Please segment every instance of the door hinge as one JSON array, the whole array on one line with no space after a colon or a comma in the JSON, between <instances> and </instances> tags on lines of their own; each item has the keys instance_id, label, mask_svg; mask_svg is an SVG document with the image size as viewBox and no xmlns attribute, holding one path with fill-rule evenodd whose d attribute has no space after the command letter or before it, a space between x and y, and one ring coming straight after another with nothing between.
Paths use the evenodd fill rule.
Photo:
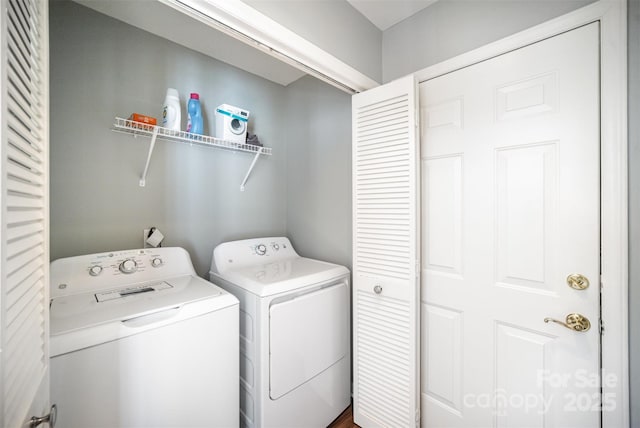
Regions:
<instances>
[{"instance_id":1,"label":"door hinge","mask_svg":"<svg viewBox=\"0 0 640 428\"><path fill-rule=\"evenodd\" d=\"M599 319L599 330L601 335L603 335L605 330L604 323L603 319Z\"/></svg>"}]
</instances>

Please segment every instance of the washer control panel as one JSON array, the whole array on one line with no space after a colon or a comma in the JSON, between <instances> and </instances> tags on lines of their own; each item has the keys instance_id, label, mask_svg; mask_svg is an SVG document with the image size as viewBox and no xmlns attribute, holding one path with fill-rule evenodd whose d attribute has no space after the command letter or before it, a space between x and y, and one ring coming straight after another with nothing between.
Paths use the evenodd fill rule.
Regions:
<instances>
[{"instance_id":1,"label":"washer control panel","mask_svg":"<svg viewBox=\"0 0 640 428\"><path fill-rule=\"evenodd\" d=\"M119 275L124 274L128 275L151 268L161 268L165 265L162 256L154 253L154 250L144 249L142 250L132 250L99 254L87 260L87 271L89 275L95 277L103 275Z\"/></svg>"},{"instance_id":2,"label":"washer control panel","mask_svg":"<svg viewBox=\"0 0 640 428\"><path fill-rule=\"evenodd\" d=\"M66 295L103 288L149 281L172 276L187 275L196 275L188 253L184 249L176 247L165 247L161 248L153 248L117 251L72 257L57 260L51 263L51 297Z\"/></svg>"}]
</instances>

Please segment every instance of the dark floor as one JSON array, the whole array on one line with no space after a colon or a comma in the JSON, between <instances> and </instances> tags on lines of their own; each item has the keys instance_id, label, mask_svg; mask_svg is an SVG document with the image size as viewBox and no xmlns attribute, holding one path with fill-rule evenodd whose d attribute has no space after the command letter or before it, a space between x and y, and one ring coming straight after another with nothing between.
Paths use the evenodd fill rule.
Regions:
<instances>
[{"instance_id":1,"label":"dark floor","mask_svg":"<svg viewBox=\"0 0 640 428\"><path fill-rule=\"evenodd\" d=\"M328 428L359 428L359 425L354 424L353 420L352 409L350 405Z\"/></svg>"}]
</instances>

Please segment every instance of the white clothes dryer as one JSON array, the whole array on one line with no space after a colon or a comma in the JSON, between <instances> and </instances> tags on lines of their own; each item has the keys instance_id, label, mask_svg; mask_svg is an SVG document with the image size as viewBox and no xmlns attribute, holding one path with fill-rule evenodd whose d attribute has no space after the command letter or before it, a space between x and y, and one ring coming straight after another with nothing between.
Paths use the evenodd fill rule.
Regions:
<instances>
[{"instance_id":1,"label":"white clothes dryer","mask_svg":"<svg viewBox=\"0 0 640 428\"><path fill-rule=\"evenodd\" d=\"M51 401L57 404L59 425L66 428L185 427L233 427L239 425L238 352L238 299L195 274L188 252L180 248L154 248L107 252L59 259L51 263L50 343L51 359Z\"/></svg>"},{"instance_id":2,"label":"white clothes dryer","mask_svg":"<svg viewBox=\"0 0 640 428\"><path fill-rule=\"evenodd\" d=\"M285 236L228 242L218 245L213 252L210 280L236 296L240 301L240 426L261 428L278 427L326 427L350 405L350 288L349 271L346 267L299 256Z\"/></svg>"}]
</instances>

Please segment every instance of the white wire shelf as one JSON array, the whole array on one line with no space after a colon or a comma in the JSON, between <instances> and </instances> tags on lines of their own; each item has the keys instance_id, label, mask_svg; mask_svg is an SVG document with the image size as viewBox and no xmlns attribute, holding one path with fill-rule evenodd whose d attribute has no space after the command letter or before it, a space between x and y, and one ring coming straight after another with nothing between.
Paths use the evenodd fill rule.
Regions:
<instances>
[{"instance_id":1,"label":"white wire shelf","mask_svg":"<svg viewBox=\"0 0 640 428\"><path fill-rule=\"evenodd\" d=\"M241 192L245 190L245 185L256 162L260 155L272 155L272 149L267 147L233 142L208 136L190 133L183 131L175 131L163 127L152 125L148 125L127 119L116 117L114 122L113 131L132 135L135 137L139 136L151 138L149 150L145 166L139 184L143 188L146 183L146 178L153 150L157 139L166 141L182 143L252 153L255 155L247 173L240 187Z\"/></svg>"},{"instance_id":2,"label":"white wire shelf","mask_svg":"<svg viewBox=\"0 0 640 428\"><path fill-rule=\"evenodd\" d=\"M159 126L147 125L127 119L116 117L114 125L114 131L143 136L152 137L154 128L158 128L158 133L157 138L162 140L192 144L255 153L261 150L262 155L272 155L272 149L265 147L248 144L237 143L216 138L209 136L194 134L183 131L175 131Z\"/></svg>"}]
</instances>

